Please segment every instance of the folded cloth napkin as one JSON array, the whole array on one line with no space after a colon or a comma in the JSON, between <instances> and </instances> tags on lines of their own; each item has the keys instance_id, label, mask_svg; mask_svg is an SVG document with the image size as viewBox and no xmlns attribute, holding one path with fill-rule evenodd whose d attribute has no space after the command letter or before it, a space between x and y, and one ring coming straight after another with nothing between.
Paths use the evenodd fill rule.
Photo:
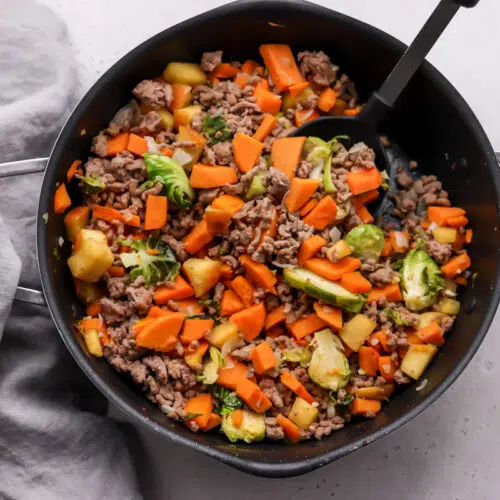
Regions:
<instances>
[{"instance_id":1,"label":"folded cloth napkin","mask_svg":"<svg viewBox=\"0 0 500 500\"><path fill-rule=\"evenodd\" d=\"M40 289L35 252L35 216L41 177L37 174L0 180L0 498L31 500L86 499L141 499L125 435L116 423L104 417L107 406L106 401L87 380L66 351L45 307L13 302L14 291L19 280L22 285ZM47 155L59 130L76 99L75 90L76 74L66 30L60 20L47 8L28 0L0 0L0 160L5 161Z\"/></svg>"}]
</instances>

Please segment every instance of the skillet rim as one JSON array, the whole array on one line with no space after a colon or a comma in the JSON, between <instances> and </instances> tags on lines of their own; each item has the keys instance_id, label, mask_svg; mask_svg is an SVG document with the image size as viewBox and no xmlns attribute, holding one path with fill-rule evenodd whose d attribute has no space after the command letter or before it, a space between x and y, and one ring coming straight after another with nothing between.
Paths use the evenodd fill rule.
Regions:
<instances>
[{"instance_id":1,"label":"skillet rim","mask_svg":"<svg viewBox=\"0 0 500 500\"><path fill-rule=\"evenodd\" d=\"M484 339L494 317L500 298L500 257L497 253L497 273L489 307L471 345L449 375L424 399L413 408L389 424L373 432L367 437L357 439L345 445L312 458L289 463L263 463L213 448L209 445L200 444L156 423L146 416L126 403L104 383L88 361L71 328L67 325L59 308L55 289L50 280L49 249L45 244L47 229L41 215L50 211L51 194L58 172L58 164L56 160L71 137L69 131L85 114L88 104L104 85L115 78L115 74L120 72L123 66L162 40L168 32L170 37L199 23L223 15L234 13L242 14L249 8L268 8L277 6L336 17L342 23L349 24L353 30L363 29L382 42L402 54L406 47L403 43L380 29L329 8L301 0L244 0L230 3L203 13L168 28L144 41L119 59L96 81L73 110L60 132L52 150L43 178L38 208L36 237L37 257L43 290L51 316L64 343L79 366L95 386L128 417L151 431L156 432L178 444L184 445L242 471L266 477L289 477L306 473L323 466L379 439L406 425L433 403L453 384L469 363ZM468 124L473 132L473 139L487 158L487 168L493 180L496 200L496 217L500 224L499 210L500 180L497 161L492 146L476 116L456 89L439 71L426 61L419 70L439 91L447 95L451 104L456 108L464 122Z\"/></svg>"}]
</instances>

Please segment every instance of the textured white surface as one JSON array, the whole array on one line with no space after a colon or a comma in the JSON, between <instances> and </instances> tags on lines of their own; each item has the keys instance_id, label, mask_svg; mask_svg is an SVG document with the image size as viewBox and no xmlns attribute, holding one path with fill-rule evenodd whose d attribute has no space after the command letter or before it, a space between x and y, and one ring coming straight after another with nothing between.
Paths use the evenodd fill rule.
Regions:
<instances>
[{"instance_id":1,"label":"textured white surface","mask_svg":"<svg viewBox=\"0 0 500 500\"><path fill-rule=\"evenodd\" d=\"M500 478L498 467L500 460L500 393L495 385L500 378L500 343L497 333L500 319L497 315L487 338L476 357L453 387L433 406L403 429L371 446L306 476L284 480L267 480L246 475L142 431L146 460L141 468L149 483L144 496L149 499L183 498L213 500L238 498L244 500L267 498L284 499L319 498L381 500L396 498L402 500L435 498L441 500L499 498ZM144 39L171 25L226 2L219 0L148 0L139 4L131 0L41 0L55 9L68 23L81 72L81 88L82 94L108 66ZM500 46L500 2L483 0L476 9L460 12L442 39L431 53L429 59L461 92L478 116L496 148L500 150L500 120L496 117L500 104L500 71L493 61ZM323 0L318 2L377 26L406 42L410 42L438 0L403 1L396 0Z\"/></svg>"}]
</instances>

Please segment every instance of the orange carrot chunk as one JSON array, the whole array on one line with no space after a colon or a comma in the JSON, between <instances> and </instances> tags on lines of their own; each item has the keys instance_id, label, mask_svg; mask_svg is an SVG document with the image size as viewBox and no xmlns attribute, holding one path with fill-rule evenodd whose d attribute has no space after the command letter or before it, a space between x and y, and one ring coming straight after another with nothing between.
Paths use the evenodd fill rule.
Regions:
<instances>
[{"instance_id":1,"label":"orange carrot chunk","mask_svg":"<svg viewBox=\"0 0 500 500\"><path fill-rule=\"evenodd\" d=\"M372 416L377 414L381 409L381 401L367 399L355 398L351 404L350 409L352 415L368 416Z\"/></svg>"},{"instance_id":2,"label":"orange carrot chunk","mask_svg":"<svg viewBox=\"0 0 500 500\"><path fill-rule=\"evenodd\" d=\"M304 217L311 212L314 208L314 207L318 205L319 201L315 199L311 199L301 208L299 213L301 217Z\"/></svg>"},{"instance_id":3,"label":"orange carrot chunk","mask_svg":"<svg viewBox=\"0 0 500 500\"><path fill-rule=\"evenodd\" d=\"M403 298L399 284L391 284L384 287L377 288L373 288L369 294L367 299L367 303L375 302L379 301L382 297L386 298L387 302L402 302Z\"/></svg>"},{"instance_id":4,"label":"orange carrot chunk","mask_svg":"<svg viewBox=\"0 0 500 500\"><path fill-rule=\"evenodd\" d=\"M394 380L394 375L397 369L397 365L390 355L386 356L380 356L378 360L378 365L380 374L386 381L390 382Z\"/></svg>"},{"instance_id":5,"label":"orange carrot chunk","mask_svg":"<svg viewBox=\"0 0 500 500\"><path fill-rule=\"evenodd\" d=\"M107 137L107 156L113 156L122 152L127 149L128 144L129 140L129 133L121 133L114 137Z\"/></svg>"},{"instance_id":6,"label":"orange carrot chunk","mask_svg":"<svg viewBox=\"0 0 500 500\"><path fill-rule=\"evenodd\" d=\"M256 140L261 142L268 136L277 125L277 119L272 115L268 114L264 116L264 117L253 137Z\"/></svg>"},{"instance_id":7,"label":"orange carrot chunk","mask_svg":"<svg viewBox=\"0 0 500 500\"><path fill-rule=\"evenodd\" d=\"M465 210L457 207L450 207L432 206L427 207L428 215L428 219L433 222L439 226L443 226L447 225L447 220L450 218L465 215Z\"/></svg>"},{"instance_id":8,"label":"orange carrot chunk","mask_svg":"<svg viewBox=\"0 0 500 500\"><path fill-rule=\"evenodd\" d=\"M312 313L303 317L288 325L287 326L289 330L295 338L300 340L307 336L312 334L328 325L327 323L316 314Z\"/></svg>"},{"instance_id":9,"label":"orange carrot chunk","mask_svg":"<svg viewBox=\"0 0 500 500\"><path fill-rule=\"evenodd\" d=\"M448 226L457 228L461 227L465 227L468 223L469 221L466 216L461 215L459 216L449 217L446 222Z\"/></svg>"},{"instance_id":10,"label":"orange carrot chunk","mask_svg":"<svg viewBox=\"0 0 500 500\"><path fill-rule=\"evenodd\" d=\"M220 315L224 317L225 316L229 316L244 309L245 305L238 295L232 290L226 290L223 294L221 301L220 310Z\"/></svg>"},{"instance_id":11,"label":"orange carrot chunk","mask_svg":"<svg viewBox=\"0 0 500 500\"><path fill-rule=\"evenodd\" d=\"M136 215L123 215L119 210L109 207L105 207L98 205L94 205L92 209L92 215L97 219L105 220L107 222L118 221L132 227L140 227L140 217Z\"/></svg>"},{"instance_id":12,"label":"orange carrot chunk","mask_svg":"<svg viewBox=\"0 0 500 500\"><path fill-rule=\"evenodd\" d=\"M356 215L360 218L361 222L365 224L370 224L374 222L374 218L373 217L368 210L364 205L360 205L362 206L355 206L355 211Z\"/></svg>"},{"instance_id":13,"label":"orange carrot chunk","mask_svg":"<svg viewBox=\"0 0 500 500\"><path fill-rule=\"evenodd\" d=\"M343 323L342 313L341 309L336 308L332 306L324 304L322 305L315 301L314 306L315 313L332 328L337 331L341 331Z\"/></svg>"},{"instance_id":14,"label":"orange carrot chunk","mask_svg":"<svg viewBox=\"0 0 500 500\"><path fill-rule=\"evenodd\" d=\"M266 315L265 326L266 331L284 322L286 318L285 310L285 306L282 305L277 307L270 312Z\"/></svg>"},{"instance_id":15,"label":"orange carrot chunk","mask_svg":"<svg viewBox=\"0 0 500 500\"><path fill-rule=\"evenodd\" d=\"M376 167L367 169L356 172L348 172L346 175L346 180L352 193L356 195L379 188L382 182L382 178L378 169Z\"/></svg>"},{"instance_id":16,"label":"orange carrot chunk","mask_svg":"<svg viewBox=\"0 0 500 500\"><path fill-rule=\"evenodd\" d=\"M373 348L368 346L360 346L358 353L359 368L363 370L366 375L372 376L376 376L378 371L380 354Z\"/></svg>"},{"instance_id":17,"label":"orange carrot chunk","mask_svg":"<svg viewBox=\"0 0 500 500\"><path fill-rule=\"evenodd\" d=\"M260 334L264 327L266 312L264 304L262 302L258 304L240 311L230 316L230 322L231 322L238 326L239 331L243 334L245 340L249 342L254 339Z\"/></svg>"},{"instance_id":18,"label":"orange carrot chunk","mask_svg":"<svg viewBox=\"0 0 500 500\"><path fill-rule=\"evenodd\" d=\"M244 412L240 409L236 409L231 415L231 421L235 428L240 428L243 422Z\"/></svg>"},{"instance_id":19,"label":"orange carrot chunk","mask_svg":"<svg viewBox=\"0 0 500 500\"><path fill-rule=\"evenodd\" d=\"M166 304L169 300L173 300L186 299L194 295L194 291L192 287L179 275L178 275L173 282L166 285L162 285L157 288L156 289L153 295L154 300L156 304L161 305Z\"/></svg>"},{"instance_id":20,"label":"orange carrot chunk","mask_svg":"<svg viewBox=\"0 0 500 500\"><path fill-rule=\"evenodd\" d=\"M282 383L298 396L306 401L310 404L315 401L314 397L308 392L302 383L298 380L287 370L281 374L280 379Z\"/></svg>"},{"instance_id":21,"label":"orange carrot chunk","mask_svg":"<svg viewBox=\"0 0 500 500\"><path fill-rule=\"evenodd\" d=\"M146 201L146 208L144 226L144 230L154 230L163 228L167 221L168 200L166 196L149 195Z\"/></svg>"},{"instance_id":22,"label":"orange carrot chunk","mask_svg":"<svg viewBox=\"0 0 500 500\"><path fill-rule=\"evenodd\" d=\"M67 192L66 186L63 182L57 189L54 198L54 212L57 214L61 214L65 212L67 208L71 207L71 200Z\"/></svg>"},{"instance_id":23,"label":"orange carrot chunk","mask_svg":"<svg viewBox=\"0 0 500 500\"><path fill-rule=\"evenodd\" d=\"M235 162L241 172L246 173L254 167L260 156L264 147L263 143L247 135L238 132L234 137L232 143L233 151Z\"/></svg>"},{"instance_id":24,"label":"orange carrot chunk","mask_svg":"<svg viewBox=\"0 0 500 500\"><path fill-rule=\"evenodd\" d=\"M309 82L305 81L299 83L291 85L288 90L289 94L293 97L299 94L303 90L309 86Z\"/></svg>"},{"instance_id":25,"label":"orange carrot chunk","mask_svg":"<svg viewBox=\"0 0 500 500\"><path fill-rule=\"evenodd\" d=\"M307 224L312 226L320 231L326 228L335 218L337 214L337 206L331 196L327 195L319 202L303 220Z\"/></svg>"},{"instance_id":26,"label":"orange carrot chunk","mask_svg":"<svg viewBox=\"0 0 500 500\"><path fill-rule=\"evenodd\" d=\"M170 312L168 314L155 319L136 335L136 344L141 347L145 347L158 351L165 352L171 349L173 344L177 341L177 337L181 329L185 317L184 313Z\"/></svg>"},{"instance_id":27,"label":"orange carrot chunk","mask_svg":"<svg viewBox=\"0 0 500 500\"><path fill-rule=\"evenodd\" d=\"M214 188L236 183L238 179L236 171L233 167L219 166L209 166L198 163L193 166L190 178L190 183L193 188Z\"/></svg>"},{"instance_id":28,"label":"orange carrot chunk","mask_svg":"<svg viewBox=\"0 0 500 500\"><path fill-rule=\"evenodd\" d=\"M327 243L325 239L319 235L313 235L304 241L301 246L298 255L298 262L300 266L304 266L306 262L316 255Z\"/></svg>"},{"instance_id":29,"label":"orange carrot chunk","mask_svg":"<svg viewBox=\"0 0 500 500\"><path fill-rule=\"evenodd\" d=\"M274 354L272 349L267 341L264 341L252 350L250 357L254 367L255 372L259 375L273 368L277 364L277 360Z\"/></svg>"},{"instance_id":30,"label":"orange carrot chunk","mask_svg":"<svg viewBox=\"0 0 500 500\"><path fill-rule=\"evenodd\" d=\"M467 253L465 252L450 259L445 265L441 266L441 270L446 278L454 278L455 276L460 274L471 266L471 260Z\"/></svg>"},{"instance_id":31,"label":"orange carrot chunk","mask_svg":"<svg viewBox=\"0 0 500 500\"><path fill-rule=\"evenodd\" d=\"M358 272L351 272L342 275L340 284L345 288L353 293L359 294L360 293L367 293L371 291L372 287L371 283Z\"/></svg>"},{"instance_id":32,"label":"orange carrot chunk","mask_svg":"<svg viewBox=\"0 0 500 500\"><path fill-rule=\"evenodd\" d=\"M234 78L237 74L239 70L238 68L234 66L229 63L221 63L216 66L216 67L213 73L216 78L223 79Z\"/></svg>"},{"instance_id":33,"label":"orange carrot chunk","mask_svg":"<svg viewBox=\"0 0 500 500\"><path fill-rule=\"evenodd\" d=\"M330 88L326 88L319 96L317 105L320 110L326 113L330 111L334 106L337 99L337 94Z\"/></svg>"},{"instance_id":34,"label":"orange carrot chunk","mask_svg":"<svg viewBox=\"0 0 500 500\"><path fill-rule=\"evenodd\" d=\"M294 177L291 182L289 190L285 198L285 204L289 212L296 212L308 201L321 184L320 179L305 179Z\"/></svg>"},{"instance_id":35,"label":"orange carrot chunk","mask_svg":"<svg viewBox=\"0 0 500 500\"><path fill-rule=\"evenodd\" d=\"M255 290L251 283L244 277L240 275L230 282L230 286L235 293L239 296L245 307L249 307L253 305L255 301L254 296Z\"/></svg>"},{"instance_id":36,"label":"orange carrot chunk","mask_svg":"<svg viewBox=\"0 0 500 500\"><path fill-rule=\"evenodd\" d=\"M430 324L423 328L417 331L415 335L425 343L433 344L438 346L444 344L444 339L442 330L440 326L435 322L431 322Z\"/></svg>"},{"instance_id":37,"label":"orange carrot chunk","mask_svg":"<svg viewBox=\"0 0 500 500\"><path fill-rule=\"evenodd\" d=\"M248 406L258 413L263 413L273 406L269 399L256 384L245 377L241 377L238 381L236 387L236 393Z\"/></svg>"},{"instance_id":38,"label":"orange carrot chunk","mask_svg":"<svg viewBox=\"0 0 500 500\"><path fill-rule=\"evenodd\" d=\"M301 433L299 427L294 423L282 414L278 414L276 418L276 423L282 428L287 439L294 444L299 442Z\"/></svg>"},{"instance_id":39,"label":"orange carrot chunk","mask_svg":"<svg viewBox=\"0 0 500 500\"><path fill-rule=\"evenodd\" d=\"M293 178L297 167L300 161L301 156L306 137L286 137L277 139L273 143L271 149L271 157L274 168L276 168L282 171L291 179Z\"/></svg>"},{"instance_id":40,"label":"orange carrot chunk","mask_svg":"<svg viewBox=\"0 0 500 500\"><path fill-rule=\"evenodd\" d=\"M107 271L111 277L122 277L125 275L125 271L124 267L120 266L110 266Z\"/></svg>"},{"instance_id":41,"label":"orange carrot chunk","mask_svg":"<svg viewBox=\"0 0 500 500\"><path fill-rule=\"evenodd\" d=\"M259 48L260 53L272 79L277 89L281 92L287 90L292 86L303 82L304 79L298 68L290 46L283 44L262 44Z\"/></svg>"},{"instance_id":42,"label":"orange carrot chunk","mask_svg":"<svg viewBox=\"0 0 500 500\"><path fill-rule=\"evenodd\" d=\"M75 160L72 164L68 170L66 176L68 184L74 177L77 173L81 174L82 173L80 167L83 161L79 160Z\"/></svg>"},{"instance_id":43,"label":"orange carrot chunk","mask_svg":"<svg viewBox=\"0 0 500 500\"><path fill-rule=\"evenodd\" d=\"M184 408L184 412L186 413L186 417L191 417L186 419L186 425L192 428L192 423L194 422L198 428L204 429L209 422L213 407L212 395L206 393L191 398L186 401Z\"/></svg>"},{"instance_id":44,"label":"orange carrot chunk","mask_svg":"<svg viewBox=\"0 0 500 500\"><path fill-rule=\"evenodd\" d=\"M329 280L336 281L341 279L343 275L355 271L361 267L361 260L354 257L348 256L335 262L331 262L327 259L321 258L312 258L305 262L304 267L309 270Z\"/></svg>"},{"instance_id":45,"label":"orange carrot chunk","mask_svg":"<svg viewBox=\"0 0 500 500\"><path fill-rule=\"evenodd\" d=\"M278 281L277 277L273 273L265 264L255 262L247 255L240 255L239 260L249 277L256 283L263 288L272 293L275 293L274 287Z\"/></svg>"},{"instance_id":46,"label":"orange carrot chunk","mask_svg":"<svg viewBox=\"0 0 500 500\"><path fill-rule=\"evenodd\" d=\"M294 111L294 121L296 126L299 127L306 123L315 119L319 118L320 116L319 112L314 108L308 109L302 109Z\"/></svg>"},{"instance_id":47,"label":"orange carrot chunk","mask_svg":"<svg viewBox=\"0 0 500 500\"><path fill-rule=\"evenodd\" d=\"M217 384L230 389L236 389L237 384L240 378L244 378L248 371L248 367L245 363L237 362L231 358L229 358L224 366L219 368L218 375ZM228 364L230 368L225 367Z\"/></svg>"},{"instance_id":48,"label":"orange carrot chunk","mask_svg":"<svg viewBox=\"0 0 500 500\"><path fill-rule=\"evenodd\" d=\"M469 244L472 242L473 234L473 230L471 229L467 229L465 233L465 241L468 245Z\"/></svg>"},{"instance_id":49,"label":"orange carrot chunk","mask_svg":"<svg viewBox=\"0 0 500 500\"><path fill-rule=\"evenodd\" d=\"M280 96L261 86L257 86L254 91L255 102L259 106L261 113L277 114L280 110L282 102ZM263 79L262 82L266 82Z\"/></svg>"},{"instance_id":50,"label":"orange carrot chunk","mask_svg":"<svg viewBox=\"0 0 500 500\"><path fill-rule=\"evenodd\" d=\"M206 245L213 239L215 235L209 228L206 220L201 220L193 229L183 240L185 250L191 255L196 253Z\"/></svg>"},{"instance_id":51,"label":"orange carrot chunk","mask_svg":"<svg viewBox=\"0 0 500 500\"><path fill-rule=\"evenodd\" d=\"M212 412L208 420L207 425L202 428L203 431L206 432L220 425L222 421L222 420L221 416L217 414Z\"/></svg>"},{"instance_id":52,"label":"orange carrot chunk","mask_svg":"<svg viewBox=\"0 0 500 500\"><path fill-rule=\"evenodd\" d=\"M130 133L127 146L127 150L138 156L140 156L148 152L148 144L146 139L135 134Z\"/></svg>"},{"instance_id":53,"label":"orange carrot chunk","mask_svg":"<svg viewBox=\"0 0 500 500\"><path fill-rule=\"evenodd\" d=\"M190 318L185 320L183 328L180 339L183 344L189 344L194 341L202 339L213 327L215 321L212 319Z\"/></svg>"}]
</instances>

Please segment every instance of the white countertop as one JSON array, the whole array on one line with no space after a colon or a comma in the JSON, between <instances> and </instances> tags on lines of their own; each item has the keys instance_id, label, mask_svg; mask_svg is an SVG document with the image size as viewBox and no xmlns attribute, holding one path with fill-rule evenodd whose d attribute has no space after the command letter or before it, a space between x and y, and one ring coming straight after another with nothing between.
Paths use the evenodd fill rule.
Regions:
<instances>
[{"instance_id":1,"label":"white countertop","mask_svg":"<svg viewBox=\"0 0 500 500\"><path fill-rule=\"evenodd\" d=\"M430 408L404 428L374 444L310 474L286 480L271 480L249 476L141 430L146 459L141 468L149 483L145 495L145 499L193 499L216 500L237 498L241 500L318 498L378 500L386 499L489 500L499 497L500 483L500 392L496 389L500 376L500 341L497 335L500 325L498 313L487 338L472 362L452 388ZM67 22L80 69L82 93L114 62L137 44L169 26L227 2L220 0L148 0L139 4L131 0L38 0L53 8ZM460 91L479 118L496 149L500 151L500 120L496 117L500 104L500 69L493 61L500 47L500 2L484 0L474 10L461 10L428 58ZM317 2L377 26L408 44L436 5L437 0L322 0Z\"/></svg>"}]
</instances>

